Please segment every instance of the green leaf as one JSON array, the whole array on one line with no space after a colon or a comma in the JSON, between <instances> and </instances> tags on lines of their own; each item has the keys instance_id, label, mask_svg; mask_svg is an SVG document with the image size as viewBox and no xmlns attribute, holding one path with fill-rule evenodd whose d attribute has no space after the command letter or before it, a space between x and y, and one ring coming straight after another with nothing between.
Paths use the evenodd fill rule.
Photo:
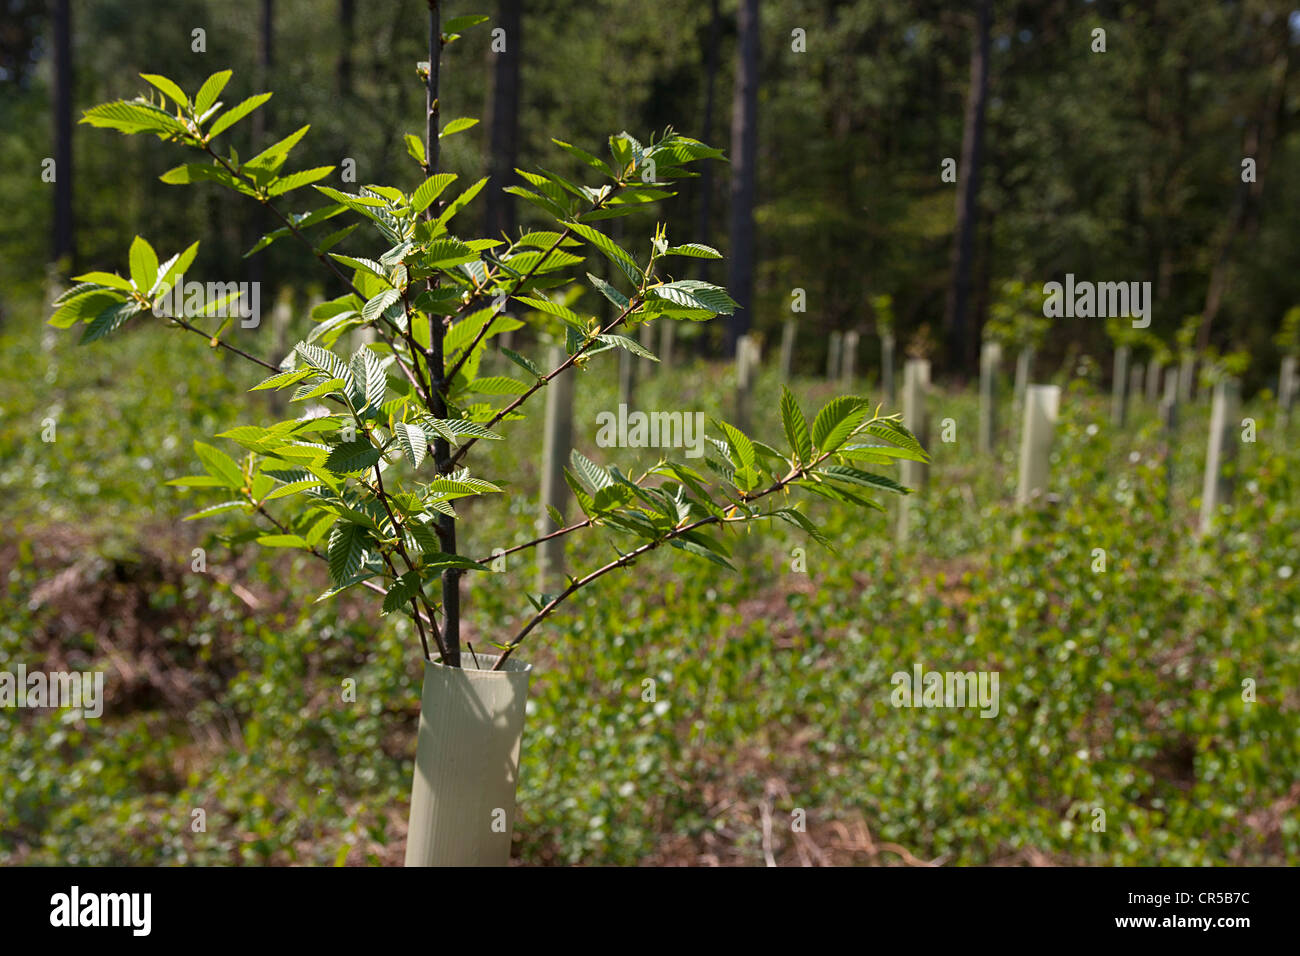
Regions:
<instances>
[{"instance_id":1,"label":"green leaf","mask_svg":"<svg viewBox=\"0 0 1300 956\"><path fill-rule=\"evenodd\" d=\"M557 139L552 138L552 142L590 167L612 178L614 174L610 166L602 160L578 147Z\"/></svg>"},{"instance_id":2,"label":"green leaf","mask_svg":"<svg viewBox=\"0 0 1300 956\"><path fill-rule=\"evenodd\" d=\"M334 448L324 462L324 467L329 471L339 475L354 474L367 470L376 464L382 456L382 452L365 439L358 439L354 441L342 443Z\"/></svg>"},{"instance_id":3,"label":"green leaf","mask_svg":"<svg viewBox=\"0 0 1300 956\"><path fill-rule=\"evenodd\" d=\"M189 476L168 480L165 484L169 486L182 487L227 487L226 483L222 479L209 475L203 475L199 476Z\"/></svg>"},{"instance_id":4,"label":"green leaf","mask_svg":"<svg viewBox=\"0 0 1300 956\"><path fill-rule=\"evenodd\" d=\"M479 254L470 246L458 240L450 238L441 238L430 243L420 258L421 264L428 268L447 268L451 266L478 260Z\"/></svg>"},{"instance_id":5,"label":"green leaf","mask_svg":"<svg viewBox=\"0 0 1300 956\"><path fill-rule=\"evenodd\" d=\"M254 194L253 190L245 183L235 178L225 169L214 164L196 163L188 163L173 168L160 175L159 181L171 185L184 185L204 181L213 181L248 194Z\"/></svg>"},{"instance_id":6,"label":"green leaf","mask_svg":"<svg viewBox=\"0 0 1300 956\"><path fill-rule=\"evenodd\" d=\"M130 135L145 132L157 133L161 135L186 133L186 128L182 122L162 109L139 100L132 103L120 100L98 105L84 111L81 122L96 127L115 129L123 134Z\"/></svg>"},{"instance_id":7,"label":"green leaf","mask_svg":"<svg viewBox=\"0 0 1300 956\"><path fill-rule=\"evenodd\" d=\"M415 424L403 422L396 422L393 427L393 433L408 460L413 468L418 468L423 460L427 451L428 443L427 435L422 428Z\"/></svg>"},{"instance_id":8,"label":"green leaf","mask_svg":"<svg viewBox=\"0 0 1300 956\"><path fill-rule=\"evenodd\" d=\"M140 236L136 236L130 246L129 259L131 277L137 289L143 293L148 293L153 287L157 279L158 271L158 258L152 246Z\"/></svg>"},{"instance_id":9,"label":"green leaf","mask_svg":"<svg viewBox=\"0 0 1300 956\"><path fill-rule=\"evenodd\" d=\"M350 391L355 387L349 367L339 358L327 350L316 346L303 343L299 343L295 349L308 365L334 378L342 379Z\"/></svg>"},{"instance_id":10,"label":"green leaf","mask_svg":"<svg viewBox=\"0 0 1300 956\"><path fill-rule=\"evenodd\" d=\"M607 470L588 459L576 449L571 449L570 461L575 471L583 481L593 492L597 492L604 488L614 484L615 480Z\"/></svg>"},{"instance_id":11,"label":"green leaf","mask_svg":"<svg viewBox=\"0 0 1300 956\"><path fill-rule=\"evenodd\" d=\"M567 215L569 210L551 198L518 185L511 185L503 188L503 192L516 196L543 210L548 215L557 219L564 219Z\"/></svg>"},{"instance_id":12,"label":"green leaf","mask_svg":"<svg viewBox=\"0 0 1300 956\"><path fill-rule=\"evenodd\" d=\"M124 301L119 294L90 287L90 291L80 293L73 297L64 300L48 321L51 326L66 329L81 321L92 318Z\"/></svg>"},{"instance_id":13,"label":"green leaf","mask_svg":"<svg viewBox=\"0 0 1300 956\"><path fill-rule=\"evenodd\" d=\"M733 452L733 460L739 462L744 469L753 471L756 467L755 449L751 441L742 431L724 421L718 421L719 425L727 436L728 442Z\"/></svg>"},{"instance_id":14,"label":"green leaf","mask_svg":"<svg viewBox=\"0 0 1300 956\"><path fill-rule=\"evenodd\" d=\"M281 195L324 178L332 172L335 167L331 165L302 170L277 179L267 190L269 196L273 197Z\"/></svg>"},{"instance_id":15,"label":"green leaf","mask_svg":"<svg viewBox=\"0 0 1300 956\"><path fill-rule=\"evenodd\" d=\"M540 379L545 375L536 364L526 357L504 346L500 346L500 350L508 359L531 373Z\"/></svg>"},{"instance_id":16,"label":"green leaf","mask_svg":"<svg viewBox=\"0 0 1300 956\"><path fill-rule=\"evenodd\" d=\"M401 291L390 288L382 291L367 301L362 310L362 318L368 321L374 321L395 303L401 299Z\"/></svg>"},{"instance_id":17,"label":"green leaf","mask_svg":"<svg viewBox=\"0 0 1300 956\"><path fill-rule=\"evenodd\" d=\"M715 249L706 245L695 243L690 243L681 245L669 247L664 251L663 255L677 255L695 258L712 259L722 259L722 255Z\"/></svg>"},{"instance_id":18,"label":"green leaf","mask_svg":"<svg viewBox=\"0 0 1300 956\"><path fill-rule=\"evenodd\" d=\"M675 538L669 542L672 547L702 557L730 570L735 571L735 567L724 557L695 541L684 538Z\"/></svg>"},{"instance_id":19,"label":"green leaf","mask_svg":"<svg viewBox=\"0 0 1300 956\"><path fill-rule=\"evenodd\" d=\"M408 153L422 166L426 165L426 160L423 142L417 137L411 134L405 134L404 139Z\"/></svg>"},{"instance_id":20,"label":"green leaf","mask_svg":"<svg viewBox=\"0 0 1300 956\"><path fill-rule=\"evenodd\" d=\"M482 378L476 378L465 387L468 391L482 394L499 395L523 395L530 389L528 385L506 376L493 376Z\"/></svg>"},{"instance_id":21,"label":"green leaf","mask_svg":"<svg viewBox=\"0 0 1300 956\"><path fill-rule=\"evenodd\" d=\"M207 138L211 140L270 99L273 93L268 92L255 95L246 99L234 107L220 115L212 124L207 133Z\"/></svg>"},{"instance_id":22,"label":"green leaf","mask_svg":"<svg viewBox=\"0 0 1300 956\"><path fill-rule=\"evenodd\" d=\"M381 280L387 285L391 285L387 275L387 271L382 264L371 259L360 257L354 257L331 253L330 257L354 269L361 270Z\"/></svg>"},{"instance_id":23,"label":"green leaf","mask_svg":"<svg viewBox=\"0 0 1300 956\"><path fill-rule=\"evenodd\" d=\"M252 174L262 171L276 172L285 161L293 147L299 142L309 129L310 125L304 125L292 133L268 147L257 155L245 161L243 165L246 172Z\"/></svg>"},{"instance_id":24,"label":"green leaf","mask_svg":"<svg viewBox=\"0 0 1300 956\"><path fill-rule=\"evenodd\" d=\"M613 286L601 279L587 272L588 278L593 287L612 303L621 310L626 309L630 303L628 299Z\"/></svg>"},{"instance_id":25,"label":"green leaf","mask_svg":"<svg viewBox=\"0 0 1300 956\"><path fill-rule=\"evenodd\" d=\"M422 425L436 432L450 442L457 443L457 439L462 436L469 436L477 439L498 440L505 440L503 436L492 431L483 424L465 419L436 419L426 416L420 420Z\"/></svg>"},{"instance_id":26,"label":"green leaf","mask_svg":"<svg viewBox=\"0 0 1300 956\"><path fill-rule=\"evenodd\" d=\"M841 445L861 422L867 411L864 400L855 396L840 396L833 399L824 406L814 420L812 431L812 439L815 446L822 452L833 451Z\"/></svg>"},{"instance_id":27,"label":"green leaf","mask_svg":"<svg viewBox=\"0 0 1300 956\"><path fill-rule=\"evenodd\" d=\"M806 515L794 508L774 510L771 514L803 530L824 547L831 551L835 550L826 536Z\"/></svg>"},{"instance_id":28,"label":"green leaf","mask_svg":"<svg viewBox=\"0 0 1300 956\"><path fill-rule=\"evenodd\" d=\"M786 436L799 463L807 464L812 462L812 444L806 420L793 394L783 385L781 403L781 412Z\"/></svg>"},{"instance_id":29,"label":"green leaf","mask_svg":"<svg viewBox=\"0 0 1300 956\"><path fill-rule=\"evenodd\" d=\"M516 301L548 314L556 316L567 323L581 327L585 327L585 320L576 312L564 305L540 298L524 296L515 296Z\"/></svg>"},{"instance_id":30,"label":"green leaf","mask_svg":"<svg viewBox=\"0 0 1300 956\"><path fill-rule=\"evenodd\" d=\"M323 483L317 479L307 479L299 481L295 481L284 484L265 495L265 500L272 500L284 497L288 497L310 489L321 488Z\"/></svg>"},{"instance_id":31,"label":"green leaf","mask_svg":"<svg viewBox=\"0 0 1300 956\"><path fill-rule=\"evenodd\" d=\"M314 385L305 385L292 395L291 401L295 402L308 400L337 392L351 391L352 383L341 378L332 378L320 382Z\"/></svg>"},{"instance_id":32,"label":"green leaf","mask_svg":"<svg viewBox=\"0 0 1300 956\"><path fill-rule=\"evenodd\" d=\"M181 107L189 106L189 98L176 83L162 75L141 73L141 78L145 80L165 94Z\"/></svg>"},{"instance_id":33,"label":"green leaf","mask_svg":"<svg viewBox=\"0 0 1300 956\"><path fill-rule=\"evenodd\" d=\"M565 225L573 232L585 239L601 251L610 261L619 266L634 284L639 284L642 277L642 270L631 255L594 227L578 222L569 222Z\"/></svg>"},{"instance_id":34,"label":"green leaf","mask_svg":"<svg viewBox=\"0 0 1300 956\"><path fill-rule=\"evenodd\" d=\"M898 460L906 460L922 462L929 462L929 456L924 453L905 448L875 444L856 444L839 448L835 453L838 457L848 460L888 464Z\"/></svg>"},{"instance_id":35,"label":"green leaf","mask_svg":"<svg viewBox=\"0 0 1300 956\"><path fill-rule=\"evenodd\" d=\"M234 509L245 508L245 502L241 501L230 501L210 506L184 518L185 521L196 520Z\"/></svg>"},{"instance_id":36,"label":"green leaf","mask_svg":"<svg viewBox=\"0 0 1300 956\"><path fill-rule=\"evenodd\" d=\"M473 26L488 21L489 17L485 15L464 15L450 18L442 23L442 31L447 34L456 33Z\"/></svg>"},{"instance_id":37,"label":"green leaf","mask_svg":"<svg viewBox=\"0 0 1300 956\"><path fill-rule=\"evenodd\" d=\"M316 373L311 369L297 369L276 374L269 377L251 388L250 391L269 389L280 389L298 383Z\"/></svg>"},{"instance_id":38,"label":"green leaf","mask_svg":"<svg viewBox=\"0 0 1300 956\"><path fill-rule=\"evenodd\" d=\"M243 487L244 481L242 469L234 460L219 449L195 440L194 445L195 451L209 474L223 482L225 487L237 489Z\"/></svg>"},{"instance_id":39,"label":"green leaf","mask_svg":"<svg viewBox=\"0 0 1300 956\"><path fill-rule=\"evenodd\" d=\"M213 74L207 78L199 90L194 100L195 110L200 115L207 112L216 102L218 97L233 74L233 70L225 70Z\"/></svg>"},{"instance_id":40,"label":"green leaf","mask_svg":"<svg viewBox=\"0 0 1300 956\"><path fill-rule=\"evenodd\" d=\"M869 424L863 429L863 433L881 438L901 447L925 456L924 460L929 462L929 457L913 434L899 422L887 419Z\"/></svg>"},{"instance_id":41,"label":"green leaf","mask_svg":"<svg viewBox=\"0 0 1300 956\"><path fill-rule=\"evenodd\" d=\"M478 124L479 120L474 118L461 117L449 121L443 128L439 135L439 138L446 137L473 127Z\"/></svg>"},{"instance_id":42,"label":"green leaf","mask_svg":"<svg viewBox=\"0 0 1300 956\"><path fill-rule=\"evenodd\" d=\"M502 492L500 488L490 482L481 479L467 478L439 478L430 482L428 486L430 493L444 499L450 499L487 493Z\"/></svg>"},{"instance_id":43,"label":"green leaf","mask_svg":"<svg viewBox=\"0 0 1300 956\"><path fill-rule=\"evenodd\" d=\"M331 533L327 549L330 575L335 585L340 585L354 576L361 569L367 546L371 539L367 530L358 525L340 521Z\"/></svg>"},{"instance_id":44,"label":"green leaf","mask_svg":"<svg viewBox=\"0 0 1300 956\"><path fill-rule=\"evenodd\" d=\"M117 289L127 292L133 292L134 288L129 280L115 274L99 271L94 271L74 277L74 281L92 283Z\"/></svg>"},{"instance_id":45,"label":"green leaf","mask_svg":"<svg viewBox=\"0 0 1300 956\"><path fill-rule=\"evenodd\" d=\"M466 189L451 202L437 218L436 223L441 226L445 226L455 215L478 195L488 181L488 176L477 181Z\"/></svg>"},{"instance_id":46,"label":"green leaf","mask_svg":"<svg viewBox=\"0 0 1300 956\"><path fill-rule=\"evenodd\" d=\"M363 402L357 410L376 409L382 405L386 394L387 380L384 368L379 358L370 348L362 346L353 357L350 368Z\"/></svg>"},{"instance_id":47,"label":"green leaf","mask_svg":"<svg viewBox=\"0 0 1300 956\"><path fill-rule=\"evenodd\" d=\"M310 548L305 539L300 536L291 534L274 534L261 536L256 539L258 544L268 547Z\"/></svg>"},{"instance_id":48,"label":"green leaf","mask_svg":"<svg viewBox=\"0 0 1300 956\"><path fill-rule=\"evenodd\" d=\"M119 328L130 318L144 310L135 300L128 300L117 304L107 306L104 310L97 314L87 327L78 344L85 345L104 337Z\"/></svg>"},{"instance_id":49,"label":"green leaf","mask_svg":"<svg viewBox=\"0 0 1300 956\"><path fill-rule=\"evenodd\" d=\"M651 295L686 308L704 310L717 314L733 314L738 304L721 287L698 280L677 280L648 290Z\"/></svg>"},{"instance_id":50,"label":"green leaf","mask_svg":"<svg viewBox=\"0 0 1300 956\"><path fill-rule=\"evenodd\" d=\"M425 179L415 191L411 198L411 207L413 212L417 214L422 212L431 205L446 188L459 177L454 174L443 173L431 176Z\"/></svg>"},{"instance_id":51,"label":"green leaf","mask_svg":"<svg viewBox=\"0 0 1300 956\"><path fill-rule=\"evenodd\" d=\"M821 470L821 474L836 480L863 486L884 489L900 494L911 494L910 489L885 476L842 465L832 465Z\"/></svg>"},{"instance_id":52,"label":"green leaf","mask_svg":"<svg viewBox=\"0 0 1300 956\"><path fill-rule=\"evenodd\" d=\"M634 491L621 484L612 484L598 490L595 494L593 500L594 509L599 512L603 512L620 508L630 503L634 495Z\"/></svg>"},{"instance_id":53,"label":"green leaf","mask_svg":"<svg viewBox=\"0 0 1300 956\"><path fill-rule=\"evenodd\" d=\"M397 610L412 600L421 588L421 580L420 573L414 569L400 576L389 589L385 597L382 612L386 615Z\"/></svg>"},{"instance_id":54,"label":"green leaf","mask_svg":"<svg viewBox=\"0 0 1300 956\"><path fill-rule=\"evenodd\" d=\"M605 345L624 349L639 357L658 362L659 360L653 353L641 346L639 342L626 336L610 333L596 335L594 339Z\"/></svg>"}]
</instances>

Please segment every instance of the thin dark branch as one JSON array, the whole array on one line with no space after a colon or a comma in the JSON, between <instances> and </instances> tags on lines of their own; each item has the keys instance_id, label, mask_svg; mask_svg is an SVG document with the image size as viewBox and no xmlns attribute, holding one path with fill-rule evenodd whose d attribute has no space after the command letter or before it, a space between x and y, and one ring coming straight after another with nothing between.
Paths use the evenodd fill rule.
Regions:
<instances>
[{"instance_id":1,"label":"thin dark branch","mask_svg":"<svg viewBox=\"0 0 1300 956\"><path fill-rule=\"evenodd\" d=\"M525 543L498 552L488 557L477 559L477 563L486 564L496 559L534 547L546 542L563 536L591 525L593 521L589 518L583 521L560 529Z\"/></svg>"}]
</instances>

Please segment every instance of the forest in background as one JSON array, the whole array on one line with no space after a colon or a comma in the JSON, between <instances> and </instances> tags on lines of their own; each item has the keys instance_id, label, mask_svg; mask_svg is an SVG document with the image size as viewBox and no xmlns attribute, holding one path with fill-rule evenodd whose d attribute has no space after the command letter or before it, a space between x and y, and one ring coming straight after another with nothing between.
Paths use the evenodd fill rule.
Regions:
<instances>
[{"instance_id":1,"label":"forest in background","mask_svg":"<svg viewBox=\"0 0 1300 956\"><path fill-rule=\"evenodd\" d=\"M1070 0L971 3L768 0L562 3L448 3L447 16L484 12L494 19L449 48L442 78L442 116L482 118L444 144L443 165L469 179L539 165L574 174L573 161L549 142L553 135L598 153L607 135L625 129L643 140L669 126L726 150L730 162L716 162L664 210L671 234L718 246L729 261L710 267L747 309L701 336L695 347L714 357L728 355L736 334L749 329L774 344L784 318L798 319L800 367L819 368L829 331L877 331L876 297L890 295L901 347L934 355L938 374L963 382L974 376L980 335L1009 280L1034 291L1069 274L1091 281L1150 281L1155 294L1151 331L1172 350L1176 331L1195 316L1197 347L1251 353L1247 391L1276 381L1275 337L1285 313L1300 300L1300 276L1289 261L1300 212L1295 119L1300 12L1276 0L1118 2ZM274 89L275 97L233 141L243 155L311 120L298 160L315 166L355 159L357 183L416 180L401 134L422 126L420 1L252 0L234 3L5 0L0 43L0 170L0 322L13 323L18 300L38 293L51 261L66 275L115 266L122 236L140 232L167 249L205 232L196 272L264 283L262 301L319 283L310 258L286 243L242 259L268 225L213 187L195 192L158 186L175 157L155 140L112 139L75 123L85 107L138 92L140 72L162 73L193 89L215 70L233 67L238 96ZM1054 366L1070 344L1094 352L1108 348L1103 322L1073 322L1070 337L1049 337L1040 354ZM482 210L488 235L530 224L532 209L507 197ZM508 55L493 53L491 28L504 26ZM41 180L45 159L56 159L56 182ZM956 183L941 176L945 158L956 160ZM194 52L193 30L203 29L205 52ZM653 225L633 219L624 227L636 235ZM807 311L791 315L801 289Z\"/></svg>"}]
</instances>

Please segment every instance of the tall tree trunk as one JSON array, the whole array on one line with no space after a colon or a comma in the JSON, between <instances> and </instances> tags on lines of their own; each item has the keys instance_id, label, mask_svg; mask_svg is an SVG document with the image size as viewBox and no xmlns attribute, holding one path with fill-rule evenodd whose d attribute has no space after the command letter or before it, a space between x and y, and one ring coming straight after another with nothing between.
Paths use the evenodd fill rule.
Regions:
<instances>
[{"instance_id":1,"label":"tall tree trunk","mask_svg":"<svg viewBox=\"0 0 1300 956\"><path fill-rule=\"evenodd\" d=\"M727 323L726 355L733 358L738 338L751 329L755 254L754 209L756 194L757 113L759 75L759 0L741 0L738 21L738 49L731 132L732 168L730 192L730 267L728 283L730 293L740 307Z\"/></svg>"},{"instance_id":2,"label":"tall tree trunk","mask_svg":"<svg viewBox=\"0 0 1300 956\"><path fill-rule=\"evenodd\" d=\"M340 39L340 49L337 64L338 89L341 97L348 98L353 94L353 48L356 39L355 24L356 4L355 0L340 0L339 11Z\"/></svg>"},{"instance_id":3,"label":"tall tree trunk","mask_svg":"<svg viewBox=\"0 0 1300 956\"><path fill-rule=\"evenodd\" d=\"M273 0L260 0L260 39L258 55L258 82L261 90L270 89L272 64L274 9ZM252 132L254 152L266 146L268 110L265 106L252 114ZM264 277L266 251L249 258L249 281L261 284ZM259 205L253 213L254 242L268 230L269 219L264 208Z\"/></svg>"},{"instance_id":4,"label":"tall tree trunk","mask_svg":"<svg viewBox=\"0 0 1300 956\"><path fill-rule=\"evenodd\" d=\"M991 24L991 0L979 0L972 44L970 82L966 108L956 207L956 225L952 258L952 269L944 316L944 330L950 369L963 376L975 360L975 338L969 334L970 322L969 312L972 262L975 235L978 225L978 188L981 169L988 81L988 66Z\"/></svg>"},{"instance_id":5,"label":"tall tree trunk","mask_svg":"<svg viewBox=\"0 0 1300 956\"><path fill-rule=\"evenodd\" d=\"M1291 60L1288 23L1283 19L1274 34L1281 48L1275 56L1271 69L1272 81L1267 99L1261 106L1261 112L1247 128L1243 145L1243 156L1256 159L1254 183L1239 183L1228 220L1215 251L1202 317L1197 336L1197 349L1204 352L1210 342L1211 328L1226 294L1234 261L1233 252L1240 234L1254 232L1257 227L1262 205L1260 201L1275 142L1285 113L1284 94L1291 67Z\"/></svg>"},{"instance_id":6,"label":"tall tree trunk","mask_svg":"<svg viewBox=\"0 0 1300 956\"><path fill-rule=\"evenodd\" d=\"M714 119L716 78L718 69L721 22L719 0L711 0L709 29L703 46L705 79L704 109L700 137L708 145L712 145ZM698 196L696 233L692 240L704 244L709 244L712 199L714 190L714 161L706 160L702 165ZM710 260L700 258L697 262L697 274L701 279L708 280Z\"/></svg>"},{"instance_id":7,"label":"tall tree trunk","mask_svg":"<svg viewBox=\"0 0 1300 956\"><path fill-rule=\"evenodd\" d=\"M56 263L66 259L66 266L71 272L75 251L73 213L72 100L71 25L70 0L54 0L52 17L54 60L53 108L55 177L52 258Z\"/></svg>"},{"instance_id":8,"label":"tall tree trunk","mask_svg":"<svg viewBox=\"0 0 1300 956\"><path fill-rule=\"evenodd\" d=\"M504 30L505 50L490 53L493 65L493 87L487 110L490 135L488 166L490 180L485 193L485 236L492 237L512 233L516 224L514 197L501 190L515 180L513 169L517 166L520 77L521 0L499 0L497 25Z\"/></svg>"}]
</instances>

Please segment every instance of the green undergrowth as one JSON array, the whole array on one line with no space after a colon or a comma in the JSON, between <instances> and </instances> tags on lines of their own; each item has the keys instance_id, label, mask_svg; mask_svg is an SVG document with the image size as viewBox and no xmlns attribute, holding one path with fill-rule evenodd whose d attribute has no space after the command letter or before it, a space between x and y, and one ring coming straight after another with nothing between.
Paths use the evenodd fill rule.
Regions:
<instances>
[{"instance_id":1,"label":"green undergrowth","mask_svg":"<svg viewBox=\"0 0 1300 956\"><path fill-rule=\"evenodd\" d=\"M521 771L518 855L524 863L640 863L673 846L726 844L736 862L762 862L761 833L745 810L771 797L778 824L802 809L812 837L826 844L836 823L862 824L920 858L970 864L1043 856L1066 863L1157 864L1300 863L1296 802L1300 797L1300 601L1296 429L1283 441L1266 395L1245 405L1260 431L1237 455L1237 493L1208 538L1195 535L1208 409L1192 406L1170 444L1152 409L1138 402L1125 429L1112 429L1099 381L1065 380L1048 503L1022 513L1012 506L1017 455L1010 394L1003 395L999 445L991 457L975 452L977 406L972 393L939 391L930 397L930 480L914 499L912 539L896 543L893 514L805 506L835 549L829 551L783 525L734 537L736 574L682 553L656 554L580 593L520 650L535 666ZM177 334L153 329L128 334L112 356L20 328L0 336L0 667L105 669L108 701L102 720L10 709L0 715L0 863L374 863L399 861L418 709L417 638L365 596L312 604L329 579L311 558L227 546L205 523L180 520L206 503L201 492L157 492L161 480L192 473L192 439L263 415L264 406L241 392L258 377ZM468 505L461 539L476 558L533 537L541 406L516 427L524 444L480 449L519 494L506 506ZM535 570L528 556L512 555L504 572L472 578L465 632L481 651L526 621ZM693 363L643 378L635 406L734 418L729 367ZM892 674L926 670L998 672L999 710L892 707ZM631 470L653 464L656 451L597 448L597 413L618 410L614 362L595 361L577 389L575 442L592 459ZM571 536L568 567L588 570L614 557L610 538ZM755 387L755 406L775 409L780 386L769 368ZM824 382L795 383L805 409L831 395ZM1174 453L1172 495L1166 500L1166 444Z\"/></svg>"}]
</instances>

